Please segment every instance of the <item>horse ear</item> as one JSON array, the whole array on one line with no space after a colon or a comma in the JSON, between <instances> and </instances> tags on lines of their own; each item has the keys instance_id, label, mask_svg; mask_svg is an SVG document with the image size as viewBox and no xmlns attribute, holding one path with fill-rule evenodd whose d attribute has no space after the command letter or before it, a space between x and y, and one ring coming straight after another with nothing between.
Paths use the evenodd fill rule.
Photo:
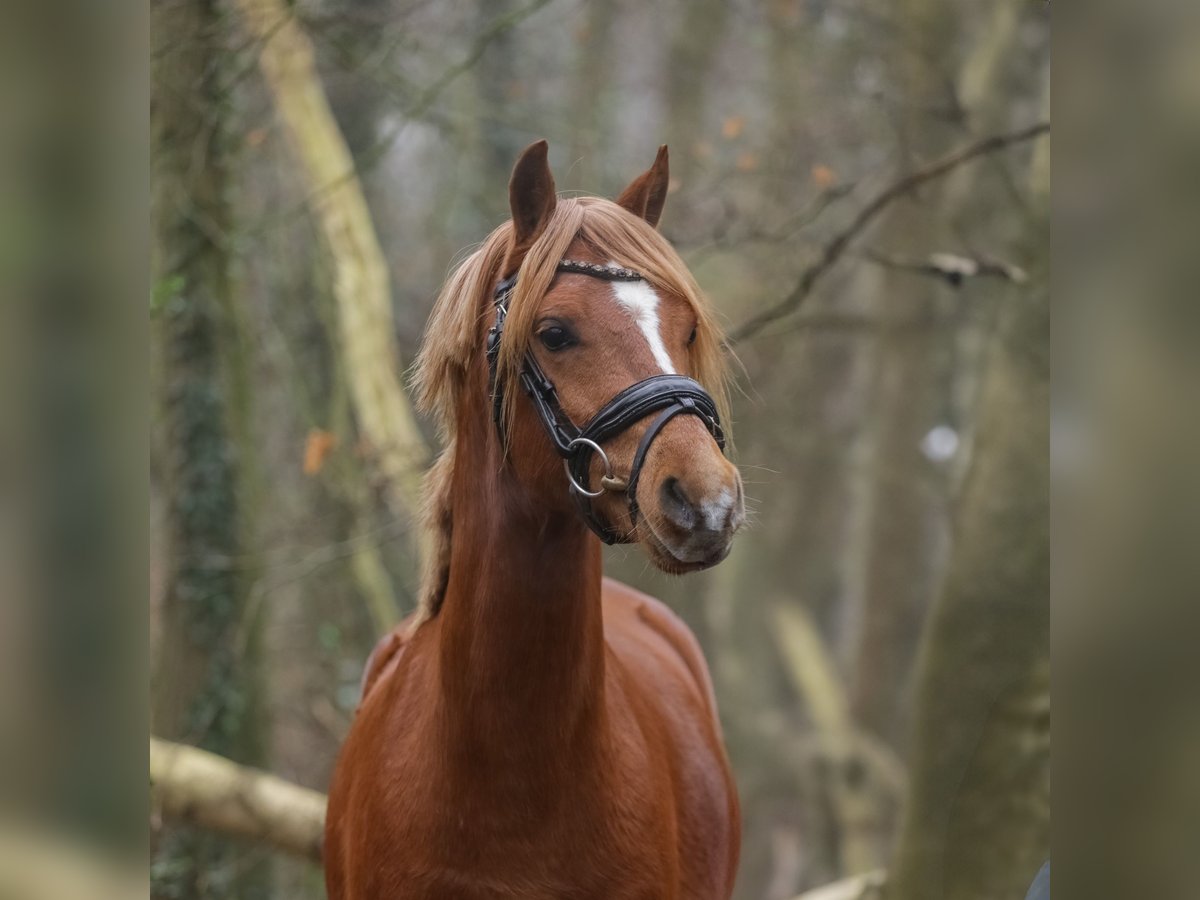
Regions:
<instances>
[{"instance_id":1,"label":"horse ear","mask_svg":"<svg viewBox=\"0 0 1200 900\"><path fill-rule=\"evenodd\" d=\"M547 160L548 144L544 139L532 144L525 149L516 163L509 184L509 195L514 231L513 243L506 265L507 272L514 271L545 228L556 207L555 183Z\"/></svg>"},{"instance_id":2,"label":"horse ear","mask_svg":"<svg viewBox=\"0 0 1200 900\"><path fill-rule=\"evenodd\" d=\"M663 144L659 149L652 167L636 179L622 192L615 202L622 207L645 220L653 227L657 227L665 203L669 180L669 162L667 145Z\"/></svg>"}]
</instances>

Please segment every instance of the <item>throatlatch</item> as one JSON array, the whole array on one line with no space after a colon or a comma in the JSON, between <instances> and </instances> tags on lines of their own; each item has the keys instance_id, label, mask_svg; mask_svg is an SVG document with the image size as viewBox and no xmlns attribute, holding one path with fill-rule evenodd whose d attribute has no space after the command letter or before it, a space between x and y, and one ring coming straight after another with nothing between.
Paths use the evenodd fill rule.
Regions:
<instances>
[{"instance_id":1,"label":"throatlatch","mask_svg":"<svg viewBox=\"0 0 1200 900\"><path fill-rule=\"evenodd\" d=\"M562 456L570 488L586 524L607 544L622 542L622 536L599 518L590 501L608 490L625 491L632 521L635 525L639 513L635 490L651 444L670 420L679 414L697 415L724 452L725 439L715 403L703 386L690 377L673 374L659 374L637 382L618 393L581 427L575 425L562 409L553 383L544 374L531 352L526 352L520 375L521 388L531 400L543 426L557 452ZM494 421L503 438L502 393L495 374L508 306L518 278L516 273L500 282L495 289L495 323L488 333L486 347ZM627 479L618 478L602 445L654 412L660 412L641 436ZM564 259L557 265L557 271L584 275L607 281L644 281L642 274L626 268ZM590 490L590 462L597 452L606 469L599 490Z\"/></svg>"}]
</instances>

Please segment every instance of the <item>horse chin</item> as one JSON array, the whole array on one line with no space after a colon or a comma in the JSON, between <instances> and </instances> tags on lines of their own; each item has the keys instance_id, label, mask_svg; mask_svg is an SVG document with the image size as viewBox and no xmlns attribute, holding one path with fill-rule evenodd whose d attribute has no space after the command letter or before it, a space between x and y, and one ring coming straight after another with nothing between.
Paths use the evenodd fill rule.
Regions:
<instances>
[{"instance_id":1,"label":"horse chin","mask_svg":"<svg viewBox=\"0 0 1200 900\"><path fill-rule=\"evenodd\" d=\"M646 554L654 565L667 574L680 575L704 570L715 566L727 557L732 547L732 540L728 540L713 553L699 560L681 560L658 535L649 522L644 520L644 526L638 529L640 542Z\"/></svg>"}]
</instances>

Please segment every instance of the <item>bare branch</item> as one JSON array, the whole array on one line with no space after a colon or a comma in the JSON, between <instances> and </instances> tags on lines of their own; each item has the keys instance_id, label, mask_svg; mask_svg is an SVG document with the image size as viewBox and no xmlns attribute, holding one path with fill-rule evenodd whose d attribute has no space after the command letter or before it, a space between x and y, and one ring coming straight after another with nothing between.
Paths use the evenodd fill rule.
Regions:
<instances>
[{"instance_id":1,"label":"bare branch","mask_svg":"<svg viewBox=\"0 0 1200 900\"><path fill-rule=\"evenodd\" d=\"M886 872L876 871L842 880L810 890L798 896L794 900L881 900L886 880Z\"/></svg>"},{"instance_id":2,"label":"bare branch","mask_svg":"<svg viewBox=\"0 0 1200 900\"><path fill-rule=\"evenodd\" d=\"M152 797L155 807L164 817L224 833L263 842L283 851L320 862L326 798L319 792L298 786L265 772L240 766L222 757L196 748L150 737L150 774Z\"/></svg>"},{"instance_id":3,"label":"bare branch","mask_svg":"<svg viewBox=\"0 0 1200 900\"><path fill-rule=\"evenodd\" d=\"M1027 279L1027 273L1016 265L1002 261L942 252L929 254L925 259L897 257L869 249L860 254L865 258L885 268L911 272L941 278L957 289L968 279L979 277L992 277L1022 285Z\"/></svg>"},{"instance_id":4,"label":"bare branch","mask_svg":"<svg viewBox=\"0 0 1200 900\"><path fill-rule=\"evenodd\" d=\"M826 210L855 190L857 184L852 182L839 184L821 191L803 208L788 218L780 227L764 228L756 222L750 222L743 228L730 228L725 217L718 218L713 235L702 242L691 246L666 234L671 243L682 252L689 253L694 260L696 255L743 245L749 243L786 243L795 240L799 233L816 222Z\"/></svg>"},{"instance_id":5,"label":"bare branch","mask_svg":"<svg viewBox=\"0 0 1200 900\"><path fill-rule=\"evenodd\" d=\"M804 269L792 291L780 302L754 316L732 331L729 340L733 342L752 336L770 324L795 311L805 301L821 278L835 265L852 242L895 200L922 185L943 176L964 164L982 156L1031 140L1049 132L1049 122L1040 122L1017 131L988 137L958 149L927 166L916 170L899 179L880 192L863 207L847 227L838 233L825 247L817 260Z\"/></svg>"},{"instance_id":6,"label":"bare branch","mask_svg":"<svg viewBox=\"0 0 1200 900\"><path fill-rule=\"evenodd\" d=\"M237 0L250 32L262 42L259 62L280 122L300 162L300 173L310 188L309 200L335 268L333 289L338 311L339 337L351 394L363 434L380 468L392 508L412 513L419 507L422 471L430 455L400 378L401 367L393 329L389 272L350 153L334 117L316 70L312 43L281 0Z\"/></svg>"},{"instance_id":7,"label":"bare branch","mask_svg":"<svg viewBox=\"0 0 1200 900\"><path fill-rule=\"evenodd\" d=\"M476 36L468 52L460 62L448 68L423 91L409 112L409 116L418 117L431 106L438 96L448 85L475 65L487 49L495 40L521 23L547 4L550 0L533 0L533 2L498 17Z\"/></svg>"},{"instance_id":8,"label":"bare branch","mask_svg":"<svg viewBox=\"0 0 1200 900\"><path fill-rule=\"evenodd\" d=\"M394 78L375 77L375 81L395 103L403 118L358 155L358 169L341 172L328 181L313 187L302 202L277 214L264 218L261 227L270 227L272 223L289 221L305 209L319 202L326 193L340 189L345 182L358 179L358 172L366 172L379 163L404 130L414 121L423 120L432 124L445 124L444 120L433 116L432 110L443 91L478 62L490 45L548 4L552 0L533 0L529 4L499 16L490 22L475 38L463 59L447 68L412 98L408 94L411 86L403 86Z\"/></svg>"},{"instance_id":9,"label":"bare branch","mask_svg":"<svg viewBox=\"0 0 1200 900\"><path fill-rule=\"evenodd\" d=\"M463 58L445 70L427 86L418 95L404 110L404 118L369 148L360 155L360 164L365 169L374 165L384 156L408 124L425 116L446 88L478 62L491 44L548 4L551 0L533 0L526 5L510 11L494 19L477 35Z\"/></svg>"},{"instance_id":10,"label":"bare branch","mask_svg":"<svg viewBox=\"0 0 1200 900\"><path fill-rule=\"evenodd\" d=\"M898 802L905 792L906 777L903 765L888 748L856 727L837 668L817 627L803 607L793 603L779 603L774 607L773 632L792 681L804 700L806 709L826 754L834 761L833 774L823 785L838 821L840 840L839 857L844 870L863 871L881 863L875 835L881 806ZM863 769L873 777L847 779L841 773Z\"/></svg>"}]
</instances>

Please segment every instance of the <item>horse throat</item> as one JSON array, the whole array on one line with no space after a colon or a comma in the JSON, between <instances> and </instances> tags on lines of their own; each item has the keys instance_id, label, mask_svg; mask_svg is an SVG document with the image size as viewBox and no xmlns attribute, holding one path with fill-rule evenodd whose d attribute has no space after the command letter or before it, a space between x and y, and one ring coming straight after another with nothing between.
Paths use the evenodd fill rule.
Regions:
<instances>
[{"instance_id":1,"label":"horse throat","mask_svg":"<svg viewBox=\"0 0 1200 900\"><path fill-rule=\"evenodd\" d=\"M474 458L460 441L452 488L452 534L446 594L439 615L439 671L445 721L453 746L467 748L472 760L502 758L551 764L561 753L574 754L596 734L603 713L604 649L601 609L601 545L575 514L538 505L535 492L518 482L510 466L501 465L494 447Z\"/></svg>"}]
</instances>

